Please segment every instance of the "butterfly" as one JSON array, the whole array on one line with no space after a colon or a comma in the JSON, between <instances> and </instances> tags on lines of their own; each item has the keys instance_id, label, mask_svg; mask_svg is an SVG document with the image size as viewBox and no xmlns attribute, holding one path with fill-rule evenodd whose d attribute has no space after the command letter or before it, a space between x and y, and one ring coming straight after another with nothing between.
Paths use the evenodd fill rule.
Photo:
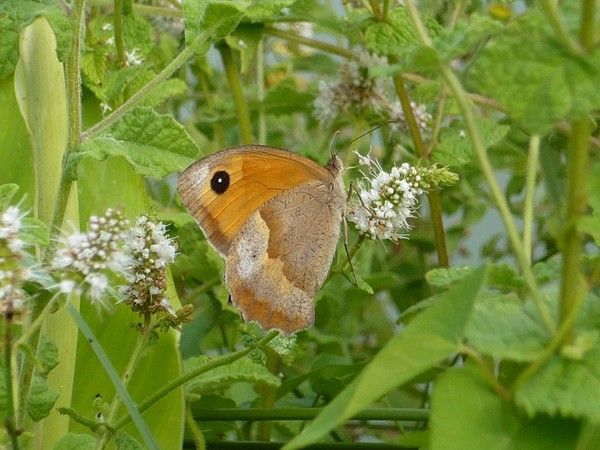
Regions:
<instances>
[{"instance_id":1,"label":"butterfly","mask_svg":"<svg viewBox=\"0 0 600 450\"><path fill-rule=\"evenodd\" d=\"M205 234L207 240L226 261L224 280L232 302L241 312L245 321L256 321L265 329L277 329L290 334L310 326L314 321L314 298L327 276L336 250L346 203L341 161L336 155L324 166L287 150L257 145L246 145L226 149L203 158L189 166L180 175L177 188L180 199Z\"/></svg>"}]
</instances>

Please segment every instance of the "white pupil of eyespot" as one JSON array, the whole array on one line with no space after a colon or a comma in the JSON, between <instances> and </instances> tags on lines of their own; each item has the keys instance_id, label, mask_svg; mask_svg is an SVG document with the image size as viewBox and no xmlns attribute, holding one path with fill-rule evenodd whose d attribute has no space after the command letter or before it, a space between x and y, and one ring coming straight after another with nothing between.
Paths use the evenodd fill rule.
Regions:
<instances>
[{"instance_id":1,"label":"white pupil of eyespot","mask_svg":"<svg viewBox=\"0 0 600 450\"><path fill-rule=\"evenodd\" d=\"M218 178L217 182L220 183L224 182L223 181L223 179L222 178Z\"/></svg>"}]
</instances>

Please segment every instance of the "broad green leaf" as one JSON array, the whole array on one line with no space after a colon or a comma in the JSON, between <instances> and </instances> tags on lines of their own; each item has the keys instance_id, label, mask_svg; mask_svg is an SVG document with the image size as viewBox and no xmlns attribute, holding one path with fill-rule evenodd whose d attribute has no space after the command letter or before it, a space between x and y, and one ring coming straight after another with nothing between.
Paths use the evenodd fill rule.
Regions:
<instances>
[{"instance_id":1,"label":"broad green leaf","mask_svg":"<svg viewBox=\"0 0 600 450\"><path fill-rule=\"evenodd\" d=\"M35 422L39 421L47 417L59 396L59 394L50 387L48 385L45 379L38 375L33 375L29 394L27 398L26 407L28 416Z\"/></svg>"},{"instance_id":2,"label":"broad green leaf","mask_svg":"<svg viewBox=\"0 0 600 450\"><path fill-rule=\"evenodd\" d=\"M12 200L14 196L19 190L19 185L10 183L12 184L5 184L0 186L0 211L5 210L10 205Z\"/></svg>"},{"instance_id":3,"label":"broad green leaf","mask_svg":"<svg viewBox=\"0 0 600 450\"><path fill-rule=\"evenodd\" d=\"M91 82L95 84L101 84L105 82L106 62L106 54L103 48L97 48L92 51L85 53L82 58L81 63L81 68L84 75L88 77Z\"/></svg>"},{"instance_id":4,"label":"broad green leaf","mask_svg":"<svg viewBox=\"0 0 600 450\"><path fill-rule=\"evenodd\" d=\"M96 438L88 434L74 433L69 433L60 438L56 443L53 448L55 450L95 450L97 445Z\"/></svg>"},{"instance_id":5,"label":"broad green leaf","mask_svg":"<svg viewBox=\"0 0 600 450\"><path fill-rule=\"evenodd\" d=\"M435 268L428 271L425 276L426 280L431 286L438 287L448 287L461 280L473 271L473 268L464 266L466 267Z\"/></svg>"},{"instance_id":6,"label":"broad green leaf","mask_svg":"<svg viewBox=\"0 0 600 450\"><path fill-rule=\"evenodd\" d=\"M562 450L572 448L579 432L577 423L561 420L555 420L543 417L528 419L512 405L501 399L481 377L479 370L469 366L465 369L451 369L437 381L433 395L430 421L431 431L431 450L479 450L483 449L506 450Z\"/></svg>"},{"instance_id":7,"label":"broad green leaf","mask_svg":"<svg viewBox=\"0 0 600 450\"><path fill-rule=\"evenodd\" d=\"M432 155L433 160L438 163L443 165L452 166L467 164L473 159L474 154L471 142L466 133L461 123L455 123L451 128L443 129L440 135L440 142L435 148ZM479 128L484 146L488 148L499 143L504 139L510 127L506 125L499 125L495 121L481 116L478 120Z\"/></svg>"},{"instance_id":8,"label":"broad green leaf","mask_svg":"<svg viewBox=\"0 0 600 450\"><path fill-rule=\"evenodd\" d=\"M185 19L185 33L186 41L189 45L196 38L201 31L210 30L211 38L216 41L223 38L232 32L237 26L241 20L244 12L250 4L249 0L191 0L184 2L183 7Z\"/></svg>"},{"instance_id":9,"label":"broad green leaf","mask_svg":"<svg viewBox=\"0 0 600 450\"><path fill-rule=\"evenodd\" d=\"M47 18L57 37L59 59L64 60L68 51L70 40L69 36L70 28L69 21L59 1L10 0L4 0L0 5L0 80L7 78L13 73L19 56L19 32L39 16Z\"/></svg>"},{"instance_id":10,"label":"broad green leaf","mask_svg":"<svg viewBox=\"0 0 600 450\"><path fill-rule=\"evenodd\" d=\"M140 16L128 14L123 17L123 34L125 49L128 52L135 52L137 56L142 57L146 56L152 49L154 45L153 36L153 30L147 20Z\"/></svg>"},{"instance_id":11,"label":"broad green leaf","mask_svg":"<svg viewBox=\"0 0 600 450\"><path fill-rule=\"evenodd\" d=\"M138 107L128 113L106 133L81 144L79 152L73 154L74 162L84 158L103 160L110 156L122 156L131 164L136 172L143 175L161 178L166 176L173 172L181 170L193 162L198 153L196 145L183 126L174 120L172 116L159 114L148 107Z\"/></svg>"},{"instance_id":12,"label":"broad green leaf","mask_svg":"<svg viewBox=\"0 0 600 450\"><path fill-rule=\"evenodd\" d=\"M386 345L347 388L342 391L301 433L283 448L290 450L303 447L317 441L331 430L394 388L406 382L435 365L458 350L469 317L475 301L485 282L486 274L485 268L480 268L467 276L452 289L439 295L439 300L430 308L417 317L401 332L389 341Z\"/></svg>"},{"instance_id":13,"label":"broad green leaf","mask_svg":"<svg viewBox=\"0 0 600 450\"><path fill-rule=\"evenodd\" d=\"M241 23L235 30L235 31L225 38L226 43L231 47L239 51L241 64L240 72L244 74L248 73L248 69L254 65L258 45L261 39L262 39L264 26L263 24L247 24Z\"/></svg>"},{"instance_id":14,"label":"broad green leaf","mask_svg":"<svg viewBox=\"0 0 600 450\"><path fill-rule=\"evenodd\" d=\"M596 89L600 81L600 49L596 48L585 56L574 56L560 47L548 22L544 16L532 12L524 15L512 23L494 39L490 40L474 63L468 75L470 82L483 93L499 101L506 109L511 117L531 133L542 133L548 130L559 120L580 117L600 106L600 90Z\"/></svg>"},{"instance_id":15,"label":"broad green leaf","mask_svg":"<svg viewBox=\"0 0 600 450\"><path fill-rule=\"evenodd\" d=\"M198 394L203 395L218 392L230 386L235 383L244 381L255 384L261 384L277 388L281 383L280 379L274 375L263 365L255 363L248 358L241 358L230 364L218 367L202 374L195 378L186 385L186 391L191 394ZM192 358L184 361L184 372L188 372L210 361L208 357L201 356L196 358Z\"/></svg>"},{"instance_id":16,"label":"broad green leaf","mask_svg":"<svg viewBox=\"0 0 600 450\"><path fill-rule=\"evenodd\" d=\"M267 91L263 103L265 110L268 114L280 115L285 114L291 114L297 112L305 112L311 110L314 96L309 93L299 91L295 85L295 82L291 79L286 79L281 81Z\"/></svg>"},{"instance_id":17,"label":"broad green leaf","mask_svg":"<svg viewBox=\"0 0 600 450\"><path fill-rule=\"evenodd\" d=\"M550 339L547 331L540 319L537 311L531 300L524 304L521 300L512 295L484 297L476 303L466 334L469 344L473 346L479 351L492 357L517 361L532 361L537 358L546 346Z\"/></svg>"},{"instance_id":18,"label":"broad green leaf","mask_svg":"<svg viewBox=\"0 0 600 450\"><path fill-rule=\"evenodd\" d=\"M577 446L575 450L595 450L600 448L600 424L587 421L582 427L581 432Z\"/></svg>"},{"instance_id":19,"label":"broad green leaf","mask_svg":"<svg viewBox=\"0 0 600 450\"><path fill-rule=\"evenodd\" d=\"M40 373L45 375L51 371L59 362L58 358L59 352L57 347L55 343L48 339L44 336L41 336L41 341L38 345L36 357L39 362L41 366Z\"/></svg>"},{"instance_id":20,"label":"broad green leaf","mask_svg":"<svg viewBox=\"0 0 600 450\"><path fill-rule=\"evenodd\" d=\"M578 418L586 418L596 423L600 422L600 403L594 400L596 393L600 392L600 348L597 329L595 347L585 352L580 359L569 359L561 355L552 356L547 362L516 391L515 398L517 404L525 409L530 416L540 413Z\"/></svg>"}]
</instances>

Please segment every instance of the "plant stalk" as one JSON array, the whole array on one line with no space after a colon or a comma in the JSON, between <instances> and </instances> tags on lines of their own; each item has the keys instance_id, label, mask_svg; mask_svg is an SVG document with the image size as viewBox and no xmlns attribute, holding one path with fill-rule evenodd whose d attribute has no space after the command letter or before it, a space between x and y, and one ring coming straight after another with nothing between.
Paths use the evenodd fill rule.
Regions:
<instances>
[{"instance_id":1,"label":"plant stalk","mask_svg":"<svg viewBox=\"0 0 600 450\"><path fill-rule=\"evenodd\" d=\"M137 340L121 378L123 386L126 387L130 381L140 357L148 342L152 330L151 323L151 315L147 313L144 316L142 328L142 333ZM114 420L120 405L120 400L117 392L115 392L107 417L106 422L110 425ZM98 444L97 449L100 450L104 449L110 438L111 434L107 429Z\"/></svg>"},{"instance_id":2,"label":"plant stalk","mask_svg":"<svg viewBox=\"0 0 600 450\"><path fill-rule=\"evenodd\" d=\"M138 409L141 414L146 410L169 393L196 377L215 368L229 364L245 356L255 348L259 348L265 345L278 335L280 331L272 330L261 339L253 346L226 356L214 360L198 368L183 375L179 378L174 380L152 395L146 400L139 405ZM127 415L117 420L113 427L116 431L120 429L131 421L131 417Z\"/></svg>"},{"instance_id":3,"label":"plant stalk","mask_svg":"<svg viewBox=\"0 0 600 450\"><path fill-rule=\"evenodd\" d=\"M506 199L495 177L493 168L489 159L478 128L472 104L457 77L447 65L441 63L439 70L446 84L456 100L467 125L467 130L474 147L482 171L491 191L492 197L498 209L506 229L513 250L516 256L526 282L545 326L549 332L554 333L555 326L540 291L524 251L523 245ZM405 4L410 18L423 45L432 48L432 43L425 29L413 0L406 0Z\"/></svg>"},{"instance_id":4,"label":"plant stalk","mask_svg":"<svg viewBox=\"0 0 600 450\"><path fill-rule=\"evenodd\" d=\"M265 92L265 73L264 66L265 62L264 57L264 45L265 39L262 37L258 44L257 51L257 74L256 72L257 80L257 95L259 104L258 107L258 143L263 145L266 144L267 138L267 130L266 113L264 104Z\"/></svg>"},{"instance_id":5,"label":"plant stalk","mask_svg":"<svg viewBox=\"0 0 600 450\"><path fill-rule=\"evenodd\" d=\"M554 30L557 37L566 48L572 53L576 55L583 55L583 48L569 33L560 17L558 9L558 2L554 0L539 0L539 4L549 23Z\"/></svg>"},{"instance_id":6,"label":"plant stalk","mask_svg":"<svg viewBox=\"0 0 600 450\"><path fill-rule=\"evenodd\" d=\"M16 425L15 402L13 386L12 345L12 340L11 329L12 325L11 320L12 313L9 311L5 314L4 321L4 381L6 392L6 408L5 427L11 443L13 450L19 450L18 435Z\"/></svg>"},{"instance_id":7,"label":"plant stalk","mask_svg":"<svg viewBox=\"0 0 600 450\"><path fill-rule=\"evenodd\" d=\"M264 33L273 36L323 51L329 53L353 60L358 59L358 56L354 54L351 50L331 44L305 37L293 32L281 30L270 26L265 26Z\"/></svg>"},{"instance_id":8,"label":"plant stalk","mask_svg":"<svg viewBox=\"0 0 600 450\"><path fill-rule=\"evenodd\" d=\"M123 27L123 9L124 7L123 0L114 0L113 27L114 31L115 45L117 53L117 62L120 67L125 67L126 63L125 48L124 44Z\"/></svg>"},{"instance_id":9,"label":"plant stalk","mask_svg":"<svg viewBox=\"0 0 600 450\"><path fill-rule=\"evenodd\" d=\"M527 165L526 184L523 218L524 222L523 229L523 244L525 256L528 260L528 264L531 265L532 254L533 212L533 208L535 189L536 178L538 167L540 140L539 134L530 137Z\"/></svg>"},{"instance_id":10,"label":"plant stalk","mask_svg":"<svg viewBox=\"0 0 600 450\"><path fill-rule=\"evenodd\" d=\"M428 153L415 118L409 95L401 75L397 74L393 76L394 86L402 107L409 131L418 157L424 159L428 158ZM431 217L434 233L435 244L439 267L449 267L449 259L442 215L441 203L438 190L432 190L427 193L430 209ZM391 63L397 62L397 58L389 57Z\"/></svg>"},{"instance_id":11,"label":"plant stalk","mask_svg":"<svg viewBox=\"0 0 600 450\"><path fill-rule=\"evenodd\" d=\"M583 0L582 4L581 23L579 37L582 46L587 52L594 46L595 40L595 34L596 26L595 24L596 0Z\"/></svg>"},{"instance_id":12,"label":"plant stalk","mask_svg":"<svg viewBox=\"0 0 600 450\"><path fill-rule=\"evenodd\" d=\"M245 99L239 75L238 69L234 61L232 49L224 42L221 42L218 47L224 67L225 72L229 85L236 109L237 118L239 123L241 140L245 144L249 144L253 143L254 139L252 135L252 127L247 103Z\"/></svg>"}]
</instances>

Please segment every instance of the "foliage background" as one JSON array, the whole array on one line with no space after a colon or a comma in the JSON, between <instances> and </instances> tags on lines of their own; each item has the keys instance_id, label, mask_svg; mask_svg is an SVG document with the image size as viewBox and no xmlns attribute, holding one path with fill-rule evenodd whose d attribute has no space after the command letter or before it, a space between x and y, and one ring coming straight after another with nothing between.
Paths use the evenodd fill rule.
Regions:
<instances>
[{"instance_id":1,"label":"foliage background","mask_svg":"<svg viewBox=\"0 0 600 450\"><path fill-rule=\"evenodd\" d=\"M418 448L594 449L600 447L600 409L594 400L600 390L600 304L599 299L600 173L597 119L600 102L599 18L593 0L580 2L376 1L265 0L261 1L189 0L182 2L7 0L0 4L0 183L18 183L24 204L56 234L62 224L55 212L76 199L65 214L70 223L83 227L89 216L117 206L132 218L146 210L170 224L181 253L172 269L173 297L194 306L193 322L151 344L130 384L132 397L139 403L181 374L233 354L240 358L200 375L143 414L160 448L178 448L222 441L274 440L295 449L313 442L384 442ZM315 326L290 339L277 338L261 348L252 347L265 334L242 323L222 284L223 265L174 196L176 173L198 157L229 146L253 142L288 148L325 163L331 146L342 151L347 167L347 182L361 177L353 149L376 156L386 170L401 162L445 165L461 176L455 186L428 194L408 238L399 242L361 241L352 228L349 237L361 283L353 284L342 250L318 299ZM44 332L59 334L60 364L50 375L47 387L61 394L55 406L69 406L94 421L97 392L108 402L115 391L95 356L67 316L52 316ZM402 118L380 105L354 105L319 116L318 100L339 79L349 61L357 61L363 78L382 84L385 103L403 102ZM124 308L102 317L82 298L81 312L120 373L136 340L135 316ZM55 94L61 79L25 77L14 71L19 59L25 74L44 74L65 62L65 109L48 117L22 116L16 99ZM52 409L49 417L26 427L31 448L49 448L68 431L88 435L94 449L91 430ZM41 67L25 57L24 30L43 16L51 27L33 33L55 34L56 51L46 34L40 52L52 61ZM256 409L240 420L235 411L248 408L269 409L276 421L258 421ZM409 103L422 104L431 116L424 128L410 118L419 111ZM47 134L64 127L63 143L50 148ZM379 421L348 420L366 408ZM391 119L396 120L359 139L366 131ZM43 171L45 159L60 169ZM49 105L33 104L29 110L42 111ZM133 425L125 431L141 442ZM362 63L365 53L379 56Z\"/></svg>"}]
</instances>

